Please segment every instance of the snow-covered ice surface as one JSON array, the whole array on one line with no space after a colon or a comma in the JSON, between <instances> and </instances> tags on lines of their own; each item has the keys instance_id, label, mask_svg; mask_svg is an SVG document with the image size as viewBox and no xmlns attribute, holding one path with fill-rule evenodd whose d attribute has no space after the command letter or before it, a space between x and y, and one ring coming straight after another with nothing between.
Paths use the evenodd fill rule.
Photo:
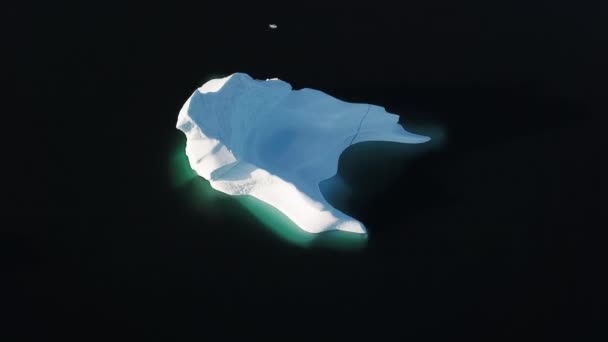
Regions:
<instances>
[{"instance_id":1,"label":"snow-covered ice surface","mask_svg":"<svg viewBox=\"0 0 608 342\"><path fill-rule=\"evenodd\" d=\"M256 80L244 73L236 73L224 78L210 80L195 91L180 110L176 127L186 135L187 139L185 151L191 167L202 177L208 180L213 188L230 195L250 195L278 209L304 231L315 233L336 230L358 233L367 233L362 223L332 207L326 200L319 189L319 182L336 175L340 154L352 144L367 141L386 141L415 144L425 142L431 138L407 132L398 122L399 116L387 112L381 107L374 105L343 102L320 91L308 88L293 90L289 84L279 79Z\"/></svg>"}]
</instances>

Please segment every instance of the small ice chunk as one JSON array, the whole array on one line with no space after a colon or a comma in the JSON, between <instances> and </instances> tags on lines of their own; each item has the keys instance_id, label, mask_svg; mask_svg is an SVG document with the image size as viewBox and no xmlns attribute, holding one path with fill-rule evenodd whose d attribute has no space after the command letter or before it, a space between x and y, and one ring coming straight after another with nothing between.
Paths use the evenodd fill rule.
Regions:
<instances>
[{"instance_id":1,"label":"small ice chunk","mask_svg":"<svg viewBox=\"0 0 608 342\"><path fill-rule=\"evenodd\" d=\"M270 24L268 25L270 29L274 29L273 30L278 28L279 27L275 24Z\"/></svg>"}]
</instances>

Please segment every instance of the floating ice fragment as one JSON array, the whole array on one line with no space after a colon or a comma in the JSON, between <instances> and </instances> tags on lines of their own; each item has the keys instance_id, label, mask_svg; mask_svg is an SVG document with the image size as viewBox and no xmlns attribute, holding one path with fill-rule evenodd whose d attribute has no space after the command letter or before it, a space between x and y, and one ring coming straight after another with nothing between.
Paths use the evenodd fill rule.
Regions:
<instances>
[{"instance_id":1,"label":"floating ice fragment","mask_svg":"<svg viewBox=\"0 0 608 342\"><path fill-rule=\"evenodd\" d=\"M326 201L319 188L319 182L336 175L340 154L352 144L367 141L388 141L414 144L429 141L428 137L407 132L398 123L399 117L376 105L344 102L317 90L307 89L293 90L289 84L278 79L256 80L244 73L236 73L224 78L210 80L196 90L185 103L179 113L176 127L186 135L187 141L185 151L191 167L199 175L208 180L213 188L230 195L250 195L278 209L302 229L313 234L331 230L365 233L365 227L362 223L334 208Z\"/></svg>"},{"instance_id":2,"label":"floating ice fragment","mask_svg":"<svg viewBox=\"0 0 608 342\"><path fill-rule=\"evenodd\" d=\"M269 24L269 26L268 24L269 28L273 29L277 29L279 27L275 24Z\"/></svg>"}]
</instances>

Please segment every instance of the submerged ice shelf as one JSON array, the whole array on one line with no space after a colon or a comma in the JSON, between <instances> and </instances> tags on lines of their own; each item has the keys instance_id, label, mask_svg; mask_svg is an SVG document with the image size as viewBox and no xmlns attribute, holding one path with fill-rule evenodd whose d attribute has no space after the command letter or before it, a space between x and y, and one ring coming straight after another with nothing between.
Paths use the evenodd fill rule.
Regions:
<instances>
[{"instance_id":1,"label":"submerged ice shelf","mask_svg":"<svg viewBox=\"0 0 608 342\"><path fill-rule=\"evenodd\" d=\"M347 103L316 90L306 88L294 91L289 84L279 79L256 80L244 73L236 73L227 77L208 81L194 92L180 110L176 127L184 133L187 139L185 151L191 167L199 175L208 180L213 188L230 195L250 195L276 208L303 230L312 233L336 230L358 233L367 232L362 223L334 208L326 201L319 188L319 182L336 175L340 154L352 144L367 141L387 141L413 144L427 142L430 138L408 132L398 124L398 116L387 112L381 107L369 104Z\"/></svg>"}]
</instances>

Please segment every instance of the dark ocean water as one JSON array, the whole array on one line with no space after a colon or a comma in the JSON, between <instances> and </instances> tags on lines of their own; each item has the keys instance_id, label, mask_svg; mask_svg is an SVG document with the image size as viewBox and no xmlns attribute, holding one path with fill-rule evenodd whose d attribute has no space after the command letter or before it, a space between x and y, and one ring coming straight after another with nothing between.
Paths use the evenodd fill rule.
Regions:
<instances>
[{"instance_id":1,"label":"dark ocean water","mask_svg":"<svg viewBox=\"0 0 608 342\"><path fill-rule=\"evenodd\" d=\"M231 336L317 337L419 340L476 335L489 340L566 337L590 341L600 320L595 294L599 290L599 247L594 235L604 202L595 200L605 188L604 169L596 164L603 152L601 116L604 111L598 9L550 5L456 7L447 4L409 5L404 9L375 6L232 9L228 6L118 8L100 5L48 10L67 19L55 23L62 40L46 39L41 51L51 51L47 67L75 68L70 77L49 79L51 95L68 90L74 98L69 108L80 112L72 119L55 110L47 127L54 133L49 145L53 157L48 173L52 198L44 207L50 214L44 225L10 233L12 250L22 262L12 271L27 299L16 302L12 315L18 335L93 337L126 330L136 335L178 340L222 340ZM235 198L216 192L189 168L183 150L185 139L175 126L178 111L191 92L207 80L239 71L260 79L279 77L297 88L310 87L349 102L373 103L399 115L406 130L431 136L433 142L422 145L367 143L351 146L341 157L338 176L323 184L324 192L333 205L363 222L370 232L367 239L344 235L313 238L295 229L287 219L251 198Z\"/></svg>"}]
</instances>

